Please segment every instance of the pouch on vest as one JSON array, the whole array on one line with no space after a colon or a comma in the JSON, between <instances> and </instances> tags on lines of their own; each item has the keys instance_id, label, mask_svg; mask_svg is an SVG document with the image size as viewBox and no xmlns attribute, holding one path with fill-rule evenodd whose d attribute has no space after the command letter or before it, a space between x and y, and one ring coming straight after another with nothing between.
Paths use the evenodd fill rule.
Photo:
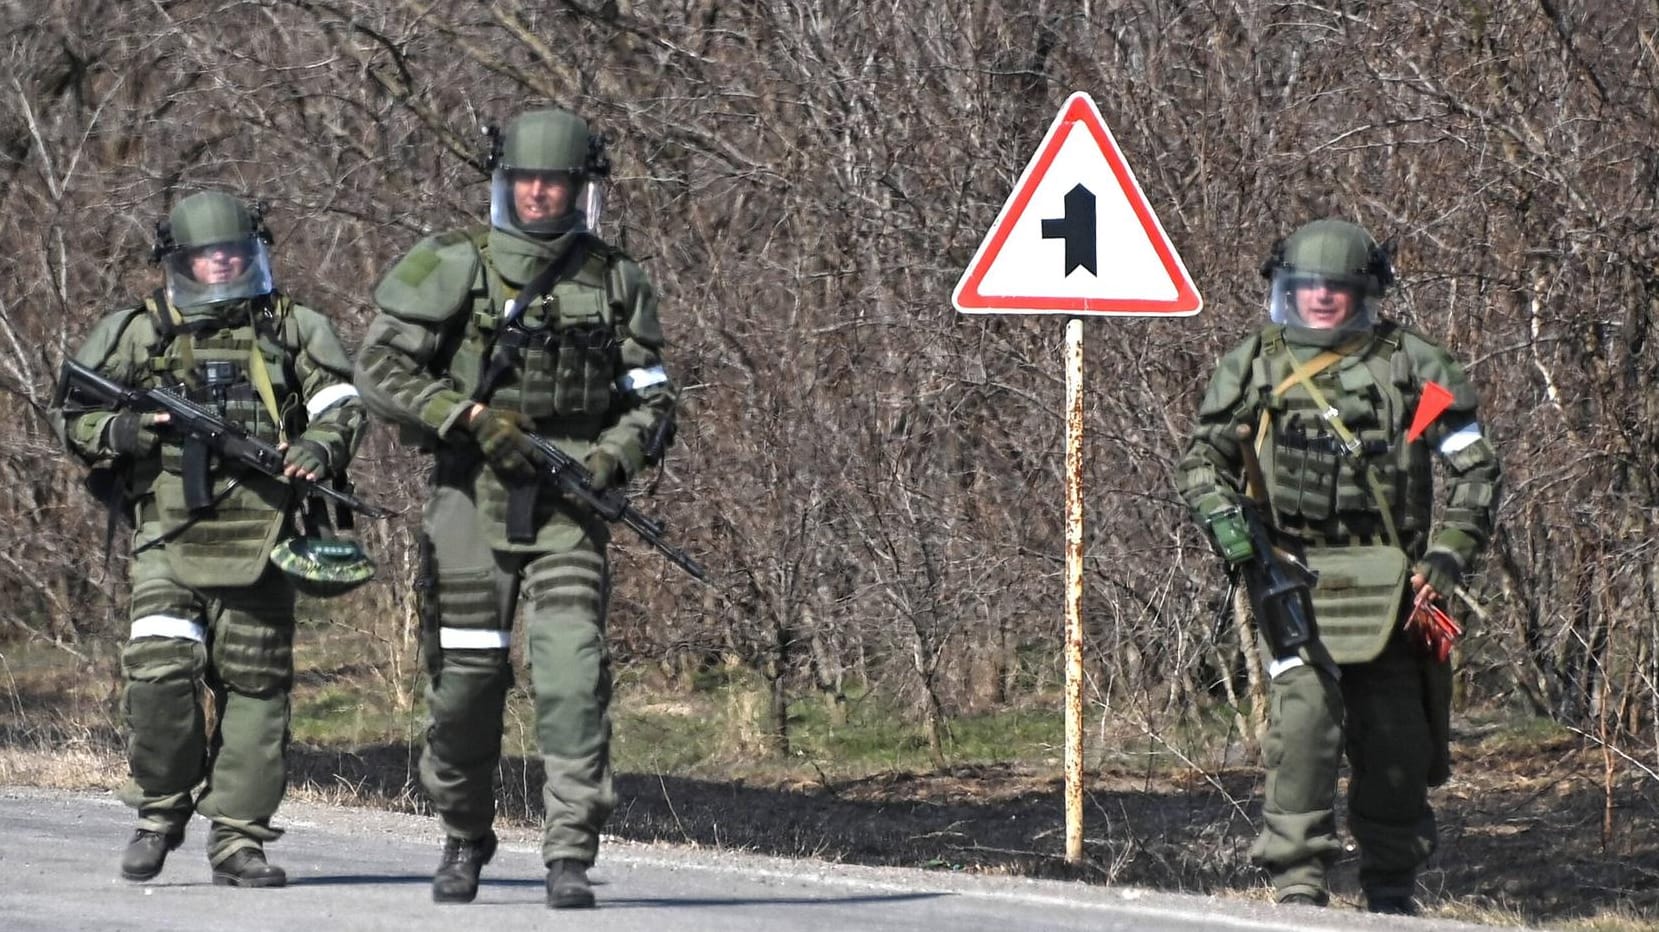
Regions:
<instances>
[{"instance_id":1,"label":"pouch on vest","mask_svg":"<svg viewBox=\"0 0 1659 932\"><path fill-rule=\"evenodd\" d=\"M591 289L561 289L559 311L559 343L553 383L553 412L562 417L605 414L612 404L612 385L615 375L616 339L605 316L604 295Z\"/></svg>"},{"instance_id":2,"label":"pouch on vest","mask_svg":"<svg viewBox=\"0 0 1659 932\"><path fill-rule=\"evenodd\" d=\"M1380 655L1399 623L1410 563L1404 551L1388 545L1321 547L1308 547L1305 561L1319 576L1311 595L1321 641L1337 664L1368 662Z\"/></svg>"}]
</instances>

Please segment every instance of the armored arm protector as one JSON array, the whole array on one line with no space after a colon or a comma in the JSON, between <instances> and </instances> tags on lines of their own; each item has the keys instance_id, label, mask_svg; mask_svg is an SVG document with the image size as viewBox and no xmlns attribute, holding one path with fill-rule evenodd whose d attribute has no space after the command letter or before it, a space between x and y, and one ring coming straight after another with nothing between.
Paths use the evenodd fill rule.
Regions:
<instances>
[{"instance_id":1,"label":"armored arm protector","mask_svg":"<svg viewBox=\"0 0 1659 932\"><path fill-rule=\"evenodd\" d=\"M293 310L300 343L294 363L306 409L306 427L301 438L316 443L325 452L330 470L337 473L346 467L355 451L366 423L366 412L358 391L351 381L351 364L330 321L321 314L307 307L295 306Z\"/></svg>"},{"instance_id":2,"label":"armored arm protector","mask_svg":"<svg viewBox=\"0 0 1659 932\"><path fill-rule=\"evenodd\" d=\"M1461 570L1466 572L1491 537L1501 492L1501 470L1496 451L1479 421L1476 391L1462 366L1444 349L1413 334L1406 345L1413 357L1413 366L1421 382L1435 381L1450 391L1453 398L1447 410L1425 430L1422 438L1446 465L1448 477L1447 502L1443 522L1433 537L1428 551L1449 553L1457 559Z\"/></svg>"},{"instance_id":3,"label":"armored arm protector","mask_svg":"<svg viewBox=\"0 0 1659 932\"><path fill-rule=\"evenodd\" d=\"M1206 392L1187 452L1177 466L1178 491L1201 523L1207 517L1237 502L1241 492L1242 459L1236 429L1239 424L1249 424L1256 410L1249 391L1255 358L1259 348L1259 337L1253 335L1222 358Z\"/></svg>"},{"instance_id":4,"label":"armored arm protector","mask_svg":"<svg viewBox=\"0 0 1659 932\"><path fill-rule=\"evenodd\" d=\"M461 325L479 275L479 258L465 233L450 233L424 240L391 269L376 288L375 298L380 310L367 332L354 372L354 381L370 411L385 419L428 435L444 437L471 403L450 377L435 370L441 369L440 351L452 328Z\"/></svg>"},{"instance_id":5,"label":"armored arm protector","mask_svg":"<svg viewBox=\"0 0 1659 932\"><path fill-rule=\"evenodd\" d=\"M615 386L615 421L603 431L597 443L616 455L627 475L637 474L647 463L647 446L665 419L670 418L679 392L663 365L661 352L664 345L654 286L641 268L630 260L620 259L610 271L610 287L622 325Z\"/></svg>"},{"instance_id":6,"label":"armored arm protector","mask_svg":"<svg viewBox=\"0 0 1659 932\"><path fill-rule=\"evenodd\" d=\"M144 312L141 307L127 309L108 315L99 322L73 359L116 381L133 384L137 364L130 350L132 327L128 326ZM60 440L71 453L89 465L112 461L118 454L109 443L108 428L117 413L110 409L78 407L70 403L63 408L53 407L49 412L50 421Z\"/></svg>"}]
</instances>

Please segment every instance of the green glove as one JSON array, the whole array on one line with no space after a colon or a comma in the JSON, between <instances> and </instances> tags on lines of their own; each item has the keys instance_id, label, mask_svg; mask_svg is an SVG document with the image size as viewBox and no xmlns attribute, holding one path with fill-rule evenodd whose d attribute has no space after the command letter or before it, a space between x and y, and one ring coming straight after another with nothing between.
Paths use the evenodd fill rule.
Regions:
<instances>
[{"instance_id":1,"label":"green glove","mask_svg":"<svg viewBox=\"0 0 1659 932\"><path fill-rule=\"evenodd\" d=\"M284 466L296 466L301 474L312 474L316 477L310 481L316 482L327 478L330 472L327 450L315 441L302 438L295 441L287 448L284 459Z\"/></svg>"},{"instance_id":2,"label":"green glove","mask_svg":"<svg viewBox=\"0 0 1659 932\"><path fill-rule=\"evenodd\" d=\"M1238 505L1230 505L1205 516L1204 523L1218 552L1229 565L1237 565L1251 559L1255 553L1247 517Z\"/></svg>"},{"instance_id":3,"label":"green glove","mask_svg":"<svg viewBox=\"0 0 1659 932\"><path fill-rule=\"evenodd\" d=\"M1462 568L1460 560L1454 555L1445 551L1431 551L1413 567L1413 571L1424 578L1426 585L1431 586L1440 597L1448 599L1452 596L1462 577Z\"/></svg>"},{"instance_id":4,"label":"green glove","mask_svg":"<svg viewBox=\"0 0 1659 932\"><path fill-rule=\"evenodd\" d=\"M522 412L500 410L486 407L482 412L470 419L468 428L478 443L486 459L501 477L522 480L533 479L537 473L534 456L534 450L525 434L533 425L532 419Z\"/></svg>"},{"instance_id":5,"label":"green glove","mask_svg":"<svg viewBox=\"0 0 1659 932\"><path fill-rule=\"evenodd\" d=\"M618 458L602 447L595 447L586 456L585 464L592 476L592 485L595 491L603 491L612 487L625 485L627 478Z\"/></svg>"},{"instance_id":6,"label":"green glove","mask_svg":"<svg viewBox=\"0 0 1659 932\"><path fill-rule=\"evenodd\" d=\"M153 412L145 413L130 411L123 411L110 420L106 429L106 444L115 453L141 459L151 456L160 442L160 434L155 430L157 414Z\"/></svg>"}]
</instances>

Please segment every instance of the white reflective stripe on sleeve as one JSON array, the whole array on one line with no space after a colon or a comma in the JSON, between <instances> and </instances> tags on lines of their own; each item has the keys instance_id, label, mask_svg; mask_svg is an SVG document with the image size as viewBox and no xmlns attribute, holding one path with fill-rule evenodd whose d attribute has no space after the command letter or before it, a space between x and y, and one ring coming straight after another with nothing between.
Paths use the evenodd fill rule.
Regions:
<instances>
[{"instance_id":1,"label":"white reflective stripe on sleeve","mask_svg":"<svg viewBox=\"0 0 1659 932\"><path fill-rule=\"evenodd\" d=\"M448 649L506 649L510 642L510 632L505 630L469 629L441 627L439 632L440 636L440 647Z\"/></svg>"},{"instance_id":2,"label":"white reflective stripe on sleeve","mask_svg":"<svg viewBox=\"0 0 1659 932\"><path fill-rule=\"evenodd\" d=\"M1472 422L1449 435L1441 442L1440 451L1442 455L1450 456L1470 446L1482 437L1482 433L1478 424Z\"/></svg>"},{"instance_id":3,"label":"white reflective stripe on sleeve","mask_svg":"<svg viewBox=\"0 0 1659 932\"><path fill-rule=\"evenodd\" d=\"M636 369L629 370L620 381L622 390L626 392L635 392L645 388L668 382L668 376L664 367L659 365L650 368Z\"/></svg>"},{"instance_id":4,"label":"white reflective stripe on sleeve","mask_svg":"<svg viewBox=\"0 0 1659 932\"><path fill-rule=\"evenodd\" d=\"M353 385L343 383L329 386L315 394L307 403L307 412L309 417L314 419L327 410L344 401L358 396L359 392Z\"/></svg>"},{"instance_id":5,"label":"white reflective stripe on sleeve","mask_svg":"<svg viewBox=\"0 0 1659 932\"><path fill-rule=\"evenodd\" d=\"M177 638L201 642L205 642L205 629L200 623L187 619L162 615L149 615L134 620L131 626L130 641L142 638Z\"/></svg>"},{"instance_id":6,"label":"white reflective stripe on sleeve","mask_svg":"<svg viewBox=\"0 0 1659 932\"><path fill-rule=\"evenodd\" d=\"M1292 669L1306 665L1300 657L1291 657L1282 659L1275 659L1268 666L1268 674L1271 679L1275 679L1282 674Z\"/></svg>"}]
</instances>

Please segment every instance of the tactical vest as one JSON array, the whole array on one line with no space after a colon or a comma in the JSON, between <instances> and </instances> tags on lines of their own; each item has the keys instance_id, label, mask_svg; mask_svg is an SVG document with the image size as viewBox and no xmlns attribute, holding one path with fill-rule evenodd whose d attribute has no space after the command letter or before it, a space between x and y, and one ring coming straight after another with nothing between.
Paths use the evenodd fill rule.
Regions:
<instances>
[{"instance_id":1,"label":"tactical vest","mask_svg":"<svg viewBox=\"0 0 1659 932\"><path fill-rule=\"evenodd\" d=\"M1337 663L1365 662L1380 654L1398 625L1410 559L1421 555L1432 514L1432 466L1426 442L1406 443L1405 430L1421 392L1401 330L1385 323L1333 362L1305 378L1315 390L1294 375L1298 366L1279 328L1269 328L1253 365L1252 382L1267 429L1259 451L1279 525L1306 543L1306 561L1320 575L1312 593L1320 640Z\"/></svg>"},{"instance_id":2,"label":"tactical vest","mask_svg":"<svg viewBox=\"0 0 1659 932\"><path fill-rule=\"evenodd\" d=\"M1279 327L1269 328L1253 365L1252 388L1271 424L1268 437L1259 448L1274 507L1284 527L1313 544L1335 546L1388 542L1382 508L1387 507L1400 537L1396 543L1411 555L1419 554L1432 514L1432 468L1427 443L1405 443L1405 429L1422 392L1400 330L1386 322L1364 340L1364 344L1310 378L1357 442L1355 453L1348 453L1311 392L1291 381L1295 361ZM1388 501L1378 502L1371 480Z\"/></svg>"},{"instance_id":3,"label":"tactical vest","mask_svg":"<svg viewBox=\"0 0 1659 932\"><path fill-rule=\"evenodd\" d=\"M252 305L252 319L226 320L205 317L187 321L159 293L146 301L144 318L155 333L148 346L149 384L176 387L183 395L270 444L283 442L303 431L307 414L291 361L300 348L290 300L284 296ZM293 504L292 487L255 471L218 462L201 446L187 441L164 443L161 448L161 471L151 485L154 511L174 573L188 586L245 586L260 578ZM186 501L186 486L197 470L206 470L211 507L193 510Z\"/></svg>"},{"instance_id":4,"label":"tactical vest","mask_svg":"<svg viewBox=\"0 0 1659 932\"><path fill-rule=\"evenodd\" d=\"M620 290L609 247L588 236L584 252L540 297L508 321L505 308L519 297L519 289L502 276L490 256L487 231L466 233L479 253L481 273L461 335L446 369L459 391L493 406L527 413L541 429L563 436L596 437L613 405L620 346L619 322L625 319L625 309L618 307Z\"/></svg>"}]
</instances>

